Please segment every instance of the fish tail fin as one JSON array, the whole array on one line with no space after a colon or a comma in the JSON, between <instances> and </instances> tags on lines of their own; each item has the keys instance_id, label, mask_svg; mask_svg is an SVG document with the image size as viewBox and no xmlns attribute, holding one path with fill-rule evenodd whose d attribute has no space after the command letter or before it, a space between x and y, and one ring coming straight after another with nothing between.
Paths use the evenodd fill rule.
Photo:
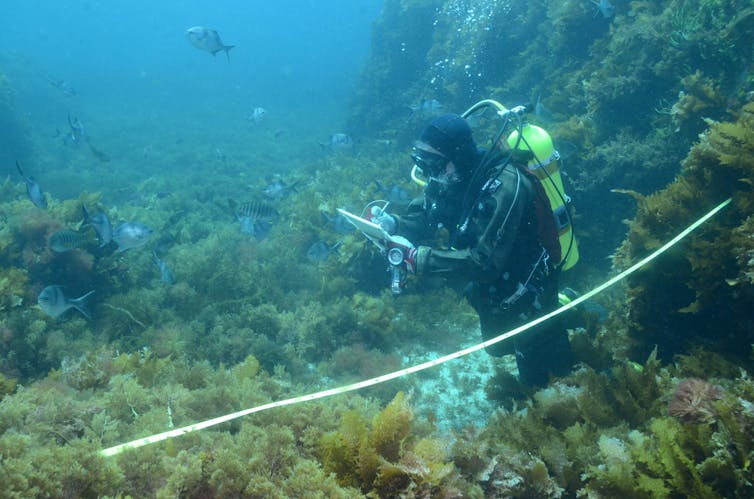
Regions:
<instances>
[{"instance_id":1,"label":"fish tail fin","mask_svg":"<svg viewBox=\"0 0 754 499\"><path fill-rule=\"evenodd\" d=\"M20 164L17 159L16 161L16 165L19 172L21 176L25 179L26 179L26 177L22 170L20 166Z\"/></svg>"},{"instance_id":2,"label":"fish tail fin","mask_svg":"<svg viewBox=\"0 0 754 499\"><path fill-rule=\"evenodd\" d=\"M229 53L230 50L236 46L234 45L224 45L223 48L226 54L227 61L230 62Z\"/></svg>"},{"instance_id":3,"label":"fish tail fin","mask_svg":"<svg viewBox=\"0 0 754 499\"><path fill-rule=\"evenodd\" d=\"M153 250L152 253L152 259L155 264L159 267L160 265L160 260L155 250Z\"/></svg>"},{"instance_id":4,"label":"fish tail fin","mask_svg":"<svg viewBox=\"0 0 754 499\"><path fill-rule=\"evenodd\" d=\"M90 224L91 220L89 211L87 209L85 204L82 204L82 209L84 216L84 218L83 225L87 225Z\"/></svg>"},{"instance_id":5,"label":"fish tail fin","mask_svg":"<svg viewBox=\"0 0 754 499\"><path fill-rule=\"evenodd\" d=\"M71 305L72 305L88 319L91 320L91 317L88 310L86 305L86 301L88 297L95 293L95 290L93 290L78 298L69 300Z\"/></svg>"}]
</instances>

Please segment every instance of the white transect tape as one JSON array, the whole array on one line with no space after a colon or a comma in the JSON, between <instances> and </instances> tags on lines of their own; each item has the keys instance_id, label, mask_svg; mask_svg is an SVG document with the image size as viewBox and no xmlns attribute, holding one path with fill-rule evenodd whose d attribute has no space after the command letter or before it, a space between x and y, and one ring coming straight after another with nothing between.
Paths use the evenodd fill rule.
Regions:
<instances>
[{"instance_id":1,"label":"white transect tape","mask_svg":"<svg viewBox=\"0 0 754 499\"><path fill-rule=\"evenodd\" d=\"M113 456L127 450L162 441L174 437L197 431L261 411L328 397L357 390L379 384L410 374L425 370L429 368L472 353L515 336L580 304L627 277L666 251L716 214L732 201L728 198L672 239L649 255L607 281L567 304L534 320L486 341L438 358L416 365L359 382L314 393L303 395L258 406L147 437L142 438L101 450L103 456Z\"/></svg>"}]
</instances>

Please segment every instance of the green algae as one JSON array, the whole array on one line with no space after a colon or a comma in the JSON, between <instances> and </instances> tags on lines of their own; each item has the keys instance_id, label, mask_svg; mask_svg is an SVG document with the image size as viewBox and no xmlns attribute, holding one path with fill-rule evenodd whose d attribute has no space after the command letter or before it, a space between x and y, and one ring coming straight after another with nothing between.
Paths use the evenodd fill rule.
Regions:
<instances>
[{"instance_id":1,"label":"green algae","mask_svg":"<svg viewBox=\"0 0 754 499\"><path fill-rule=\"evenodd\" d=\"M467 428L453 436L434 432L431 416L412 413L408 381L384 385L364 398L354 395L257 415L105 460L97 454L101 448L262 403L398 369L403 349L454 350L459 342L455 331L473 329L477 318L456 292L413 289L396 301L387 290L383 259L357 234L337 234L323 224L320 212L344 206L355 212L377 195L374 179L407 186L405 152L365 143L357 156L317 157L303 146L290 150L297 167L286 180L299 186L297 193L278 205L281 217L266 240L256 241L239 232L226 198L242 202L260 193L275 162L259 164L252 174L243 164L255 155L245 150L220 165L208 149L152 151L150 160L167 165L196 161L212 165L213 186L193 170L178 179L154 176L132 187L136 203L113 192L84 193L69 201L51 197L47 213L31 207L21 185L5 180L0 207L0 395L0 479L8 495L137 496L346 497L416 495L542 497L745 497L750 496L754 394L749 317L754 270L753 158L750 41L753 7L724 0L619 3L614 20L597 19L589 2L550 2L491 7L470 26L454 16L465 3L434 1L389 1L373 33L373 55L353 96L348 128L364 136L384 136L407 145L426 118L410 114L410 107L425 98L439 98L448 111L463 110L477 98L493 96L509 105L543 98L555 121L546 125L556 138L577 145L570 178L580 199L579 229L588 248L613 247L609 242L624 237L623 218L629 218L628 233L614 260L618 270L658 247L713 204L733 194L733 208L676 251L629 281L625 299L613 298L607 322L573 334L582 364L573 374L538 392L525 391L513 402L501 376L487 390L502 405L484 428ZM68 255L53 255L46 243L55 229L78 226L81 204L106 208L113 219L137 219L154 227L178 281L173 287L162 284L147 247L118 254L93 243ZM688 425L668 416L666 406L680 378L711 378L726 390L709 425ZM92 322L74 315L55 322L33 307L39 290L60 282L80 293L96 288ZM339 254L318 265L305 258L307 246L320 239L342 242ZM635 192L618 210L604 210L611 189ZM128 162L113 157L113 174L123 181ZM0 113L9 108L7 80L2 80ZM604 274L594 262L582 272L595 278ZM41 162L51 162L49 151L39 150Z\"/></svg>"}]
</instances>

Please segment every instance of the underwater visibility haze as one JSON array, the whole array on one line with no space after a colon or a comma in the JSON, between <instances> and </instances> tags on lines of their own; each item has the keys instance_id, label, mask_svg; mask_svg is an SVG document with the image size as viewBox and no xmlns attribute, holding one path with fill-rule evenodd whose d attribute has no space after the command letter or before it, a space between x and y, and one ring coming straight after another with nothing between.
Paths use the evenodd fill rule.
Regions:
<instances>
[{"instance_id":1,"label":"underwater visibility haze","mask_svg":"<svg viewBox=\"0 0 754 499\"><path fill-rule=\"evenodd\" d=\"M754 0L544 0L340 0L103 2L30 0L5 7L0 51L0 495L88 497L751 497L754 493L754 370L752 314L754 269ZM480 342L479 319L460 288L441 280L408 278L400 294L392 293L386 256L338 213L339 208L358 215L373 200L387 201L390 212L401 213L423 188L411 179L411 147L430 119L493 99L550 133L581 256L559 279L564 296L584 294L653 252L728 198L729 204L665 253L569 313L564 321L574 362L571 372L535 388L518 382L515 353L497 358L481 351L365 389L259 412L110 456L102 449L256 406L353 383L426 362ZM490 107L467 118L479 146L490 148L504 118Z\"/></svg>"}]
</instances>

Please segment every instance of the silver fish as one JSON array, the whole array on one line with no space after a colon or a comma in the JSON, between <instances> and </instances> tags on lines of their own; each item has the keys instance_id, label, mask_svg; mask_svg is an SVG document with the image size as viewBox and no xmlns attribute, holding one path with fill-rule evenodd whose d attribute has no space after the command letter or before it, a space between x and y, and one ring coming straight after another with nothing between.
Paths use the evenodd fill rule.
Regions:
<instances>
[{"instance_id":1,"label":"silver fish","mask_svg":"<svg viewBox=\"0 0 754 499\"><path fill-rule=\"evenodd\" d=\"M52 251L60 253L65 252L79 248L85 245L87 241L87 237L83 234L69 229L61 229L51 235L48 241L48 245Z\"/></svg>"},{"instance_id":2,"label":"silver fish","mask_svg":"<svg viewBox=\"0 0 754 499\"><path fill-rule=\"evenodd\" d=\"M68 81L61 79L56 79L51 76L46 77L49 84L54 87L61 91L66 97L73 97L77 95L76 91L73 87Z\"/></svg>"},{"instance_id":3,"label":"silver fish","mask_svg":"<svg viewBox=\"0 0 754 499\"><path fill-rule=\"evenodd\" d=\"M78 298L67 298L64 293L62 286L55 285L51 285L44 288L38 296L38 305L44 313L54 318L58 318L70 308L74 308L81 312L87 319L91 319L85 304L85 300L95 292L93 290Z\"/></svg>"},{"instance_id":4,"label":"silver fish","mask_svg":"<svg viewBox=\"0 0 754 499\"><path fill-rule=\"evenodd\" d=\"M100 246L104 246L111 242L113 237L113 229L109 219L106 213L99 211L93 215L90 214L85 205L82 205L82 209L84 213L84 224L94 228L100 241Z\"/></svg>"},{"instance_id":5,"label":"silver fish","mask_svg":"<svg viewBox=\"0 0 754 499\"><path fill-rule=\"evenodd\" d=\"M48 205L45 197L39 185L33 177L27 177L23 172L18 161L16 161L16 165L19 172L26 184L27 195L35 206L41 209L46 209Z\"/></svg>"},{"instance_id":6,"label":"silver fish","mask_svg":"<svg viewBox=\"0 0 754 499\"><path fill-rule=\"evenodd\" d=\"M593 0L589 1L596 6L597 10L595 17L598 13L602 14L603 18L607 19L613 17L615 10L614 5L608 0L598 0L600 1Z\"/></svg>"},{"instance_id":7,"label":"silver fish","mask_svg":"<svg viewBox=\"0 0 754 499\"><path fill-rule=\"evenodd\" d=\"M436 99L423 99L420 103L409 106L411 110L411 117L417 115L422 118L431 118L443 114L445 108L443 104Z\"/></svg>"},{"instance_id":8,"label":"silver fish","mask_svg":"<svg viewBox=\"0 0 754 499\"><path fill-rule=\"evenodd\" d=\"M206 51L215 56L217 52L224 51L229 62L229 52L235 45L225 45L222 41L217 31L213 29L209 29L201 26L194 26L186 30L186 36L191 44L198 49Z\"/></svg>"},{"instance_id":9,"label":"silver fish","mask_svg":"<svg viewBox=\"0 0 754 499\"><path fill-rule=\"evenodd\" d=\"M113 233L112 239L118 246L117 252L121 252L133 248L138 247L146 243L153 231L153 230L144 224L139 222L124 222L117 227Z\"/></svg>"},{"instance_id":10,"label":"silver fish","mask_svg":"<svg viewBox=\"0 0 754 499\"><path fill-rule=\"evenodd\" d=\"M330 138L330 147L334 150L342 150L351 149L353 146L353 140L350 135L343 133L334 133Z\"/></svg>"},{"instance_id":11,"label":"silver fish","mask_svg":"<svg viewBox=\"0 0 754 499\"><path fill-rule=\"evenodd\" d=\"M299 181L289 184L280 179L276 179L266 185L263 191L266 196L272 199L283 199L288 196L292 192L297 192L296 186Z\"/></svg>"},{"instance_id":12,"label":"silver fish","mask_svg":"<svg viewBox=\"0 0 754 499\"><path fill-rule=\"evenodd\" d=\"M263 121L267 114L267 110L262 107L255 107L252 112L247 118L251 122L256 125L260 124Z\"/></svg>"},{"instance_id":13,"label":"silver fish","mask_svg":"<svg viewBox=\"0 0 754 499\"><path fill-rule=\"evenodd\" d=\"M155 251L152 251L152 257L154 262L160 270L161 276L160 280L164 283L169 285L173 285L176 281L174 275L172 271L164 260L160 259Z\"/></svg>"},{"instance_id":14,"label":"silver fish","mask_svg":"<svg viewBox=\"0 0 754 499\"><path fill-rule=\"evenodd\" d=\"M534 106L534 110L535 114L544 124L548 124L554 122L554 116L550 110L546 108L544 104L541 99L541 94L537 96L537 100Z\"/></svg>"}]
</instances>

